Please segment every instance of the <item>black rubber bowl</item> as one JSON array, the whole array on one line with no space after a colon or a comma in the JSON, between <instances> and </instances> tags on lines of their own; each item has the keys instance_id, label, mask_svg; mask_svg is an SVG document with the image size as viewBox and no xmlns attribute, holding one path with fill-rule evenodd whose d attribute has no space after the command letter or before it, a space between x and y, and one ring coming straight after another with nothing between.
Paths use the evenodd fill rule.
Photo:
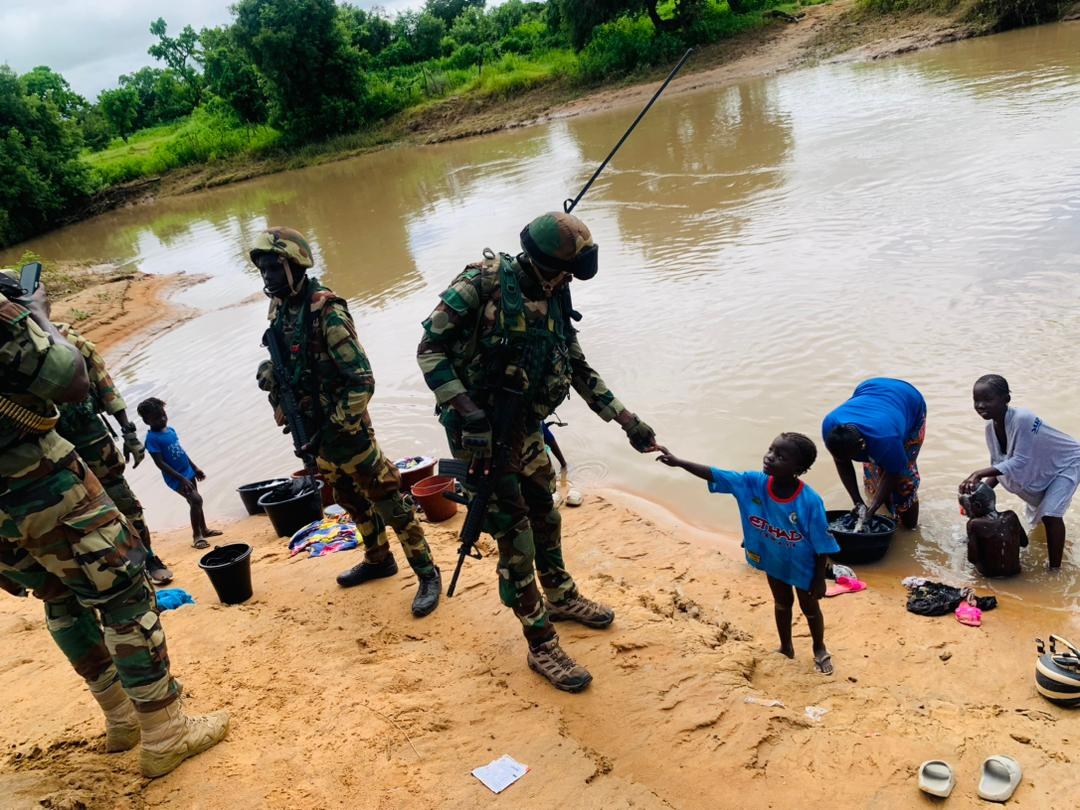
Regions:
<instances>
[{"instance_id":1,"label":"black rubber bowl","mask_svg":"<svg viewBox=\"0 0 1080 810\"><path fill-rule=\"evenodd\" d=\"M284 483L288 482L289 478L281 478L261 481L243 485L237 489L243 503L249 515L264 514L264 509L258 504L259 498Z\"/></svg>"},{"instance_id":2,"label":"black rubber bowl","mask_svg":"<svg viewBox=\"0 0 1080 810\"><path fill-rule=\"evenodd\" d=\"M857 533L831 529L829 530L840 546L841 551L830 555L831 560L848 565L864 564L880 561L886 554L896 530L896 523L892 519L878 515L873 518L876 530ZM830 523L849 514L849 510L829 510L825 513Z\"/></svg>"}]
</instances>

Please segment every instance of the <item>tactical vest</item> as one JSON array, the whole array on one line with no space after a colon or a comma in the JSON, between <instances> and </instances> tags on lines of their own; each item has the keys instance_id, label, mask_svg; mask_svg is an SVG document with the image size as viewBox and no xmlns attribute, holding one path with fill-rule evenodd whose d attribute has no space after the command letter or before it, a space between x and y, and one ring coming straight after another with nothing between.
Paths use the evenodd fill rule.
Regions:
<instances>
[{"instance_id":1,"label":"tactical vest","mask_svg":"<svg viewBox=\"0 0 1080 810\"><path fill-rule=\"evenodd\" d=\"M484 263L477 272L489 276L488 284L481 278L481 306L477 318L476 330L463 358L463 380L470 391L480 394L481 399L505 382L505 371L508 365L517 366L525 371L524 392L525 402L538 420L550 415L568 396L571 384L571 369L569 361L569 345L574 332L566 316L564 301L561 296L526 302L512 256L505 254L486 254ZM484 295L485 287L489 287L489 295Z\"/></svg>"},{"instance_id":2,"label":"tactical vest","mask_svg":"<svg viewBox=\"0 0 1080 810\"><path fill-rule=\"evenodd\" d=\"M286 361L292 384L309 434L313 436L323 424L323 414L330 407L334 397L333 382L336 378L336 369L327 349L322 324L322 310L331 302L346 303L342 299L313 279L308 278L304 297L292 322L287 304L274 301L269 314L272 328L282 335L287 352Z\"/></svg>"}]
</instances>

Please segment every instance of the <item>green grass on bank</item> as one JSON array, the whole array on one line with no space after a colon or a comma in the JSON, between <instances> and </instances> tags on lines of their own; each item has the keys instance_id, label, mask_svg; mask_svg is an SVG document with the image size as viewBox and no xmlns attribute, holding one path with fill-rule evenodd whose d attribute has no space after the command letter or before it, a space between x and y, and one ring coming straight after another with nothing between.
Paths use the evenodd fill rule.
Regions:
<instances>
[{"instance_id":1,"label":"green grass on bank","mask_svg":"<svg viewBox=\"0 0 1080 810\"><path fill-rule=\"evenodd\" d=\"M205 164L245 155L256 155L274 146L281 134L267 125L245 126L229 113L200 108L185 120L144 130L132 135L127 142L117 139L104 151L84 154L84 158L99 176L102 186L106 187L142 177L158 175L171 170L194 164Z\"/></svg>"}]
</instances>

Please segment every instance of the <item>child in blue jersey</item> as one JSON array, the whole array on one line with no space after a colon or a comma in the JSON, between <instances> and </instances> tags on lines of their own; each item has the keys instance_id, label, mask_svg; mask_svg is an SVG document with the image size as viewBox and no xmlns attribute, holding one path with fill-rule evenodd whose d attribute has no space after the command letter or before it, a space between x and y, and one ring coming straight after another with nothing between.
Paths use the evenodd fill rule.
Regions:
<instances>
[{"instance_id":1,"label":"child in blue jersey","mask_svg":"<svg viewBox=\"0 0 1080 810\"><path fill-rule=\"evenodd\" d=\"M763 459L763 471L738 472L718 469L680 459L663 448L658 460L667 465L681 468L707 481L710 492L733 494L737 500L743 524L745 558L751 566L765 572L774 600L775 621L780 640L779 652L792 659L795 653L792 638L792 610L796 595L811 632L816 671L826 675L834 673L831 657L824 643L824 622L819 602L825 593L825 572L828 554L839 551L839 546L829 532L823 501L819 495L797 478L807 471L816 459L817 451L813 441L802 434L787 432L781 434L773 441Z\"/></svg>"},{"instance_id":2,"label":"child in blue jersey","mask_svg":"<svg viewBox=\"0 0 1080 810\"><path fill-rule=\"evenodd\" d=\"M165 483L188 501L193 538L192 546L197 549L206 549L209 545L207 538L222 535L220 531L212 530L207 527L203 510L203 501L195 482L205 480L206 474L197 467L180 445L175 429L169 427L164 401L151 397L139 403L137 410L140 416L150 429L144 443L147 451L162 473Z\"/></svg>"}]
</instances>

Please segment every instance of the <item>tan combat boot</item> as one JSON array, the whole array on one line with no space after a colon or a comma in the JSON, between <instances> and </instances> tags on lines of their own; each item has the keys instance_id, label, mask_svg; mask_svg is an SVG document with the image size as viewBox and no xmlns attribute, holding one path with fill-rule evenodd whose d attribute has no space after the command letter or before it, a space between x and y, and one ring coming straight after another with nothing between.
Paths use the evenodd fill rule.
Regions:
<instances>
[{"instance_id":1,"label":"tan combat boot","mask_svg":"<svg viewBox=\"0 0 1080 810\"><path fill-rule=\"evenodd\" d=\"M582 691L591 682L592 676L585 668L577 664L562 650L556 637L528 651L527 662L530 668L547 679L558 689L574 693Z\"/></svg>"},{"instance_id":2,"label":"tan combat boot","mask_svg":"<svg viewBox=\"0 0 1080 810\"><path fill-rule=\"evenodd\" d=\"M188 717L182 710L181 701L177 700L160 710L138 714L142 732L142 748L140 754L140 769L143 775L150 778L160 777L172 771L185 759L203 752L222 740L228 729L229 716L227 712L221 711L202 716Z\"/></svg>"},{"instance_id":3,"label":"tan combat boot","mask_svg":"<svg viewBox=\"0 0 1080 810\"><path fill-rule=\"evenodd\" d=\"M106 719L106 751L111 753L131 750L140 740L140 726L134 706L124 690L120 681L116 681L104 691L91 693L102 709Z\"/></svg>"},{"instance_id":4,"label":"tan combat boot","mask_svg":"<svg viewBox=\"0 0 1080 810\"><path fill-rule=\"evenodd\" d=\"M548 604L548 616L551 621L575 621L591 628L602 629L607 627L613 622L615 615L614 610L577 594L561 602Z\"/></svg>"}]
</instances>

